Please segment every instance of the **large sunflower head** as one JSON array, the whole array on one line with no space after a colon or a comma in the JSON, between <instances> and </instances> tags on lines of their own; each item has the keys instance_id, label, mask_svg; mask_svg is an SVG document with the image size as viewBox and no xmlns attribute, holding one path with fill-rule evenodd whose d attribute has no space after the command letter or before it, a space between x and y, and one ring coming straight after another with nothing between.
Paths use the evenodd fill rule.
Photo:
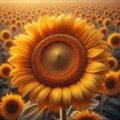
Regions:
<instances>
[{"instance_id":1,"label":"large sunflower head","mask_svg":"<svg viewBox=\"0 0 120 120\"><path fill-rule=\"evenodd\" d=\"M102 118L96 113L92 111L86 110L87 111L78 112L78 111L72 114L72 120L102 120Z\"/></svg>"},{"instance_id":2,"label":"large sunflower head","mask_svg":"<svg viewBox=\"0 0 120 120\"><path fill-rule=\"evenodd\" d=\"M104 83L102 85L102 89L101 87L99 91L102 93L112 96L118 94L120 91L120 83L119 72L115 72L111 71L107 74L106 73L106 77Z\"/></svg>"},{"instance_id":3,"label":"large sunflower head","mask_svg":"<svg viewBox=\"0 0 120 120\"><path fill-rule=\"evenodd\" d=\"M11 81L13 85L19 85L19 90L22 94L23 97L30 92L30 97L31 101L37 100L39 107L43 107L47 105L49 109L56 110L60 107L65 108L71 104L75 107L80 108L81 106L85 106L89 103L89 99L93 97L93 93L99 85L100 81L104 79L104 75L107 71L106 62L109 55L109 51L105 44L101 41L102 35L92 25L88 25L86 21L79 18L75 18L74 16L70 15L67 16L63 14L57 17L54 16L50 17L46 16L40 18L37 23L28 24L25 28L27 35L20 35L15 38L14 43L16 46L11 48L10 52L12 56L8 61L16 68L10 73L13 77Z\"/></svg>"},{"instance_id":4,"label":"large sunflower head","mask_svg":"<svg viewBox=\"0 0 120 120\"><path fill-rule=\"evenodd\" d=\"M19 116L22 111L24 104L23 100L22 100L21 96L15 94L9 93L11 94L7 94L7 95L2 97L1 99L0 108L0 113L4 118L8 120L8 119L11 120L11 119L14 120Z\"/></svg>"}]
</instances>

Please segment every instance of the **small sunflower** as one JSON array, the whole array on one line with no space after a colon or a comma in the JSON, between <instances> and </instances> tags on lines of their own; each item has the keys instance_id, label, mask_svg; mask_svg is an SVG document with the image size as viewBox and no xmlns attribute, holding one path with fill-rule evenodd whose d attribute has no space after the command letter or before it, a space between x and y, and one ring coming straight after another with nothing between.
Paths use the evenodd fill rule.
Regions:
<instances>
[{"instance_id":1,"label":"small sunflower","mask_svg":"<svg viewBox=\"0 0 120 120\"><path fill-rule=\"evenodd\" d=\"M108 33L108 29L106 27L102 27L101 29L100 27L100 32L105 35Z\"/></svg>"},{"instance_id":2,"label":"small sunflower","mask_svg":"<svg viewBox=\"0 0 120 120\"><path fill-rule=\"evenodd\" d=\"M7 95L2 97L1 100L0 108L0 112L3 117L8 120L16 120L18 116L19 116L22 111L24 105L24 101L22 100L21 96L15 94L9 93L11 94L7 94Z\"/></svg>"},{"instance_id":3,"label":"small sunflower","mask_svg":"<svg viewBox=\"0 0 120 120\"><path fill-rule=\"evenodd\" d=\"M8 49L12 47L13 45L13 40L6 40L4 43L4 47Z\"/></svg>"},{"instance_id":4,"label":"small sunflower","mask_svg":"<svg viewBox=\"0 0 120 120\"><path fill-rule=\"evenodd\" d=\"M103 24L105 27L109 27L112 23L111 19L110 18L106 18L103 22Z\"/></svg>"},{"instance_id":5,"label":"small sunflower","mask_svg":"<svg viewBox=\"0 0 120 120\"><path fill-rule=\"evenodd\" d=\"M118 60L114 57L108 57L108 62L110 71L111 70L115 70L118 66Z\"/></svg>"},{"instance_id":6,"label":"small sunflower","mask_svg":"<svg viewBox=\"0 0 120 120\"><path fill-rule=\"evenodd\" d=\"M13 32L17 31L17 27L14 23L14 25L11 25L10 28L12 32Z\"/></svg>"},{"instance_id":7,"label":"small sunflower","mask_svg":"<svg viewBox=\"0 0 120 120\"><path fill-rule=\"evenodd\" d=\"M78 111L72 114L72 120L101 120L103 119L99 116L100 115L92 111L87 110L85 111L80 112Z\"/></svg>"},{"instance_id":8,"label":"small sunflower","mask_svg":"<svg viewBox=\"0 0 120 120\"><path fill-rule=\"evenodd\" d=\"M6 40L7 40L11 39L12 35L11 37L11 32L10 31L5 29L6 30L2 30L1 33L1 39Z\"/></svg>"},{"instance_id":9,"label":"small sunflower","mask_svg":"<svg viewBox=\"0 0 120 120\"><path fill-rule=\"evenodd\" d=\"M10 64L7 63L3 63L0 67L0 76L4 78L9 78L10 76L10 72L11 72L13 68Z\"/></svg>"},{"instance_id":10,"label":"small sunflower","mask_svg":"<svg viewBox=\"0 0 120 120\"><path fill-rule=\"evenodd\" d=\"M99 92L104 93L104 94L112 96L118 94L120 91L120 84L119 73L117 72L110 71L107 75L106 73L106 78L103 84L102 83L102 88L99 89Z\"/></svg>"},{"instance_id":11,"label":"small sunflower","mask_svg":"<svg viewBox=\"0 0 120 120\"><path fill-rule=\"evenodd\" d=\"M120 34L118 33L114 33L109 36L107 41L109 45L113 48L119 48L120 46Z\"/></svg>"},{"instance_id":12,"label":"small sunflower","mask_svg":"<svg viewBox=\"0 0 120 120\"><path fill-rule=\"evenodd\" d=\"M43 107L47 105L49 110L59 110L60 107L65 108L72 104L75 108L79 109L83 106L87 106L89 102L90 98L92 98L94 94L93 94L96 90L100 83L104 79L104 75L108 70L107 65L107 58L110 54L107 49L108 49L102 40L102 36L99 31L95 29L93 25L88 25L86 21L79 18L75 18L74 16L70 15L66 16L63 14L57 17L54 16L50 17L47 16L41 17L37 23L28 24L25 28L27 35L21 35L17 36L13 43L17 46L10 48L11 57L8 61L16 68L10 73L13 77L11 81L12 85L18 85L23 97L29 93L30 93L30 97L31 101L37 101L39 106L39 107Z\"/></svg>"}]
</instances>

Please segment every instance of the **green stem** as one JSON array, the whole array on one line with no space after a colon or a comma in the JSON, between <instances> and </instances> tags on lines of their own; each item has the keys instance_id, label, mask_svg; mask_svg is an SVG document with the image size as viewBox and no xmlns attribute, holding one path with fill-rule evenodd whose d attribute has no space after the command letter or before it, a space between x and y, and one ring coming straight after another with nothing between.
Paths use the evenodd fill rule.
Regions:
<instances>
[{"instance_id":1,"label":"green stem","mask_svg":"<svg viewBox=\"0 0 120 120\"><path fill-rule=\"evenodd\" d=\"M60 110L60 120L67 120L66 115L66 110L63 110L61 107Z\"/></svg>"},{"instance_id":2,"label":"green stem","mask_svg":"<svg viewBox=\"0 0 120 120\"><path fill-rule=\"evenodd\" d=\"M102 94L100 104L100 114L102 114L104 106L104 102L106 95L104 94Z\"/></svg>"}]
</instances>

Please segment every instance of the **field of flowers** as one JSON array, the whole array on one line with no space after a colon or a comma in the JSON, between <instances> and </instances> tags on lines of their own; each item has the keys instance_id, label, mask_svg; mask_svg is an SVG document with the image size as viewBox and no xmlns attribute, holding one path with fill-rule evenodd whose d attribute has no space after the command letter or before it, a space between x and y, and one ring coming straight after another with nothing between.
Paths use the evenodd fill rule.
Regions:
<instances>
[{"instance_id":1,"label":"field of flowers","mask_svg":"<svg viewBox=\"0 0 120 120\"><path fill-rule=\"evenodd\" d=\"M109 1L99 2L101 1L91 2L78 1L74 2L73 1L61 2L43 2L45 1L37 2L11 2L7 3L3 2L0 3L0 120L120 120L120 1Z\"/></svg>"}]
</instances>

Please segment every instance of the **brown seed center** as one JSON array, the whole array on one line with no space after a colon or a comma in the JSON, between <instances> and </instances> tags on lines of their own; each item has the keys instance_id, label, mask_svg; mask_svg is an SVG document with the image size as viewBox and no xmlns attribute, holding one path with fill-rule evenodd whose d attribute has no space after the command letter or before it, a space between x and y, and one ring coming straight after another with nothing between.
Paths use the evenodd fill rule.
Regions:
<instances>
[{"instance_id":1,"label":"brown seed center","mask_svg":"<svg viewBox=\"0 0 120 120\"><path fill-rule=\"evenodd\" d=\"M5 67L2 69L2 73L7 76L9 75L10 71L11 70L7 67Z\"/></svg>"},{"instance_id":2,"label":"brown seed center","mask_svg":"<svg viewBox=\"0 0 120 120\"><path fill-rule=\"evenodd\" d=\"M119 36L118 38L117 36L113 38L112 42L114 45L118 45L120 41Z\"/></svg>"},{"instance_id":3,"label":"brown seed center","mask_svg":"<svg viewBox=\"0 0 120 120\"><path fill-rule=\"evenodd\" d=\"M18 109L18 103L15 102L17 101L12 100L10 101L6 104L6 110L7 112L13 114L11 113L16 113Z\"/></svg>"},{"instance_id":4,"label":"brown seed center","mask_svg":"<svg viewBox=\"0 0 120 120\"><path fill-rule=\"evenodd\" d=\"M111 78L107 79L107 80L105 84L108 89L113 89L115 85L115 83L114 79Z\"/></svg>"},{"instance_id":5,"label":"brown seed center","mask_svg":"<svg viewBox=\"0 0 120 120\"><path fill-rule=\"evenodd\" d=\"M86 51L83 44L77 39L71 36L63 34L56 34L45 38L36 45L32 53L31 60L31 64L32 70L35 76L39 81L39 82L51 87L58 87L68 86L75 83L81 79L79 78L83 75L85 68L87 62Z\"/></svg>"},{"instance_id":6,"label":"brown seed center","mask_svg":"<svg viewBox=\"0 0 120 120\"><path fill-rule=\"evenodd\" d=\"M69 72L73 65L74 61L74 53L72 48L67 44L63 42L55 42L57 43L53 43L46 48L45 49L42 53L41 61L40 61L43 67L49 74L56 75L63 75Z\"/></svg>"}]
</instances>

